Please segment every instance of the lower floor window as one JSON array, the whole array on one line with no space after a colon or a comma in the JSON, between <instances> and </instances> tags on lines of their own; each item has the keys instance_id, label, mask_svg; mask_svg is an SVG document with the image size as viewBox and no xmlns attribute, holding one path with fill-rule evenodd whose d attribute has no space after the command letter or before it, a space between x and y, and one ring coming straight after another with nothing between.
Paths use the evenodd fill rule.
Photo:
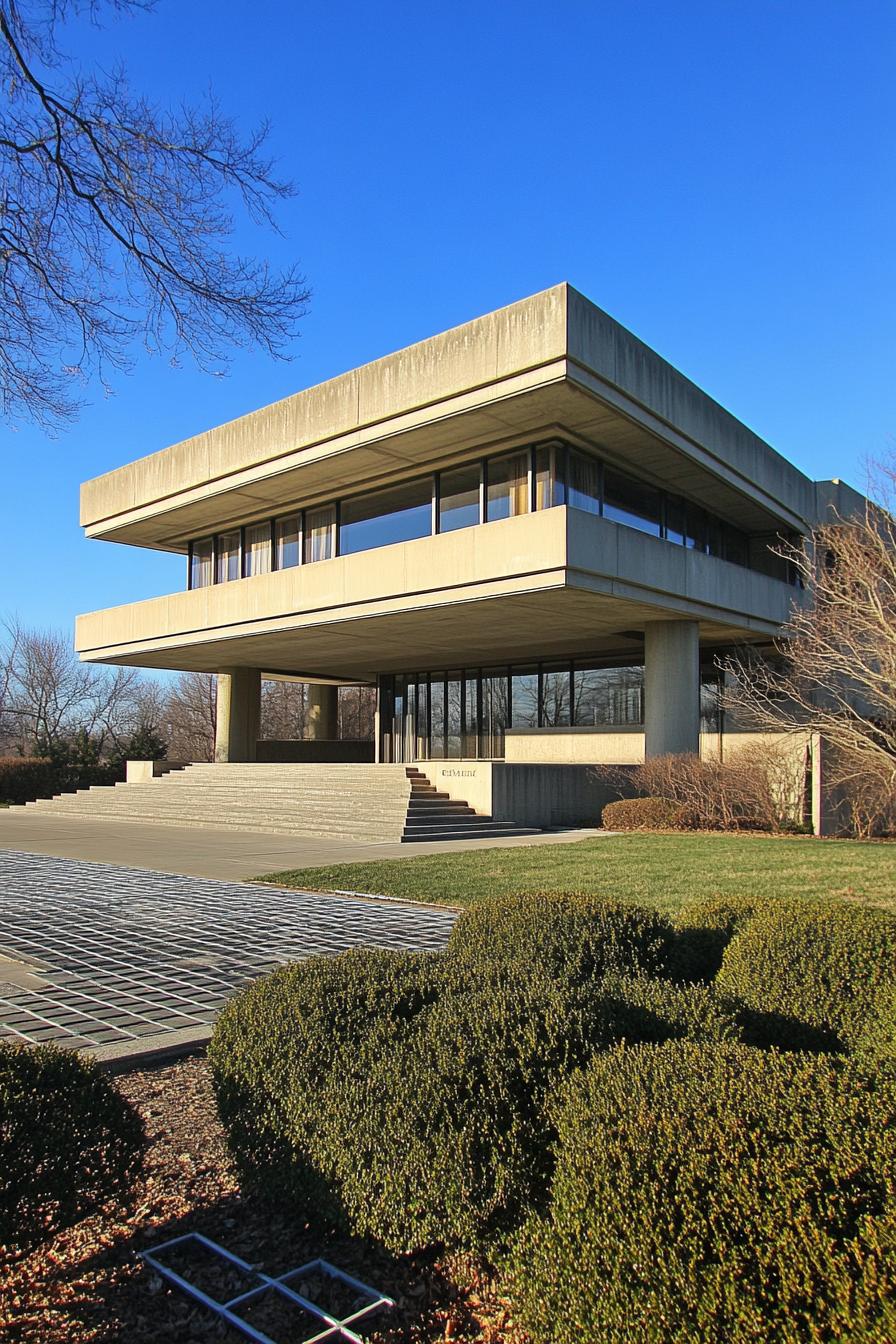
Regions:
<instances>
[{"instance_id":1,"label":"lower floor window","mask_svg":"<svg viewBox=\"0 0 896 1344\"><path fill-rule=\"evenodd\" d=\"M503 758L507 729L589 727L636 728L644 722L644 670L642 665L598 666L583 660L412 674L381 678L379 695L382 718L382 756L385 761ZM718 673L708 668L701 676L701 732L709 733L722 731L721 684Z\"/></svg>"}]
</instances>

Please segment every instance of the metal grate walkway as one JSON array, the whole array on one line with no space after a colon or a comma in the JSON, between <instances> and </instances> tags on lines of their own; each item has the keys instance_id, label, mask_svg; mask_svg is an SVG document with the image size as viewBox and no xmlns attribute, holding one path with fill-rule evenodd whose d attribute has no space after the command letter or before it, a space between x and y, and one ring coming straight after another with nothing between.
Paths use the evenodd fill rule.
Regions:
<instances>
[{"instance_id":1,"label":"metal grate walkway","mask_svg":"<svg viewBox=\"0 0 896 1344\"><path fill-rule=\"evenodd\" d=\"M12 851L0 851L0 1035L33 1043L48 1042L72 1048L99 1047L210 1025L223 1002L241 985L281 963L364 945L407 950L437 949L445 944L456 913L411 904L291 891L280 888L200 879ZM3 957L25 966L4 966Z\"/></svg>"}]
</instances>

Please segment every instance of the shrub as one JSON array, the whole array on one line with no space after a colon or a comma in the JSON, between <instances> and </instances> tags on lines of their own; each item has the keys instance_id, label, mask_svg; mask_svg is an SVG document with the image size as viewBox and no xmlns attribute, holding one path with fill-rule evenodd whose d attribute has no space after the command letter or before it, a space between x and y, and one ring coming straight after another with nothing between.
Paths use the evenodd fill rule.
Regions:
<instances>
[{"instance_id":1,"label":"shrub","mask_svg":"<svg viewBox=\"0 0 896 1344\"><path fill-rule=\"evenodd\" d=\"M601 982L601 995L615 1007L622 1034L630 1042L660 1042L679 1038L707 1041L740 1040L741 1034L736 1005L718 995L712 986L697 984L678 985L665 980L642 977L608 976Z\"/></svg>"},{"instance_id":2,"label":"shrub","mask_svg":"<svg viewBox=\"0 0 896 1344\"><path fill-rule=\"evenodd\" d=\"M743 927L764 903L748 897L725 897L688 904L672 916L675 930L675 945L670 957L670 973L673 979L686 982L710 982L715 978L721 966L725 950L739 928Z\"/></svg>"},{"instance_id":3,"label":"shrub","mask_svg":"<svg viewBox=\"0 0 896 1344\"><path fill-rule=\"evenodd\" d=\"M55 774L53 763L48 758L38 757L0 757L0 800L19 805L43 797L50 797L56 790Z\"/></svg>"},{"instance_id":4,"label":"shrub","mask_svg":"<svg viewBox=\"0 0 896 1344\"><path fill-rule=\"evenodd\" d=\"M398 1254L442 1244L480 1251L500 1240L543 1195L550 1174L552 1130L544 1112L549 1092L597 1049L626 1034L627 1005L602 998L595 987L579 991L555 984L534 967L524 976L517 967L504 966L482 974L476 987L448 993L395 1037L372 1038L325 1099L327 1162L339 1184L351 1231L374 1238Z\"/></svg>"},{"instance_id":5,"label":"shrub","mask_svg":"<svg viewBox=\"0 0 896 1344\"><path fill-rule=\"evenodd\" d=\"M109 1079L93 1062L48 1046L32 1048L0 1043L0 1245L29 1249L61 1227L69 1226L107 1201L127 1193L142 1160L144 1132L140 1117L115 1089Z\"/></svg>"},{"instance_id":6,"label":"shrub","mask_svg":"<svg viewBox=\"0 0 896 1344\"><path fill-rule=\"evenodd\" d=\"M219 1112L233 1156L243 1179L264 1193L337 1218L339 1210L333 1200L329 1176L316 1161L321 1095L331 1075L342 1078L342 1056L355 1057L370 1031L393 1032L435 997L440 981L440 955L433 953L417 955L359 948L336 957L316 957L284 967L255 982L227 1002L219 1016L207 1050Z\"/></svg>"},{"instance_id":7,"label":"shrub","mask_svg":"<svg viewBox=\"0 0 896 1344\"><path fill-rule=\"evenodd\" d=\"M760 1045L774 1045L787 1049L849 1049L858 1042L879 991L885 984L896 985L896 917L857 906L776 901L761 904L728 945L715 983L718 991L737 997L745 1007L746 1038Z\"/></svg>"},{"instance_id":8,"label":"shrub","mask_svg":"<svg viewBox=\"0 0 896 1344\"><path fill-rule=\"evenodd\" d=\"M636 1344L742 1344L891 1339L896 1328L896 1080L863 1074L853 1062L823 1056L765 1053L739 1045L679 1043L619 1049L599 1057L568 1088L560 1114L557 1166L549 1212L530 1218L514 1250L510 1268L512 1290L535 1344L579 1344L582 1340Z\"/></svg>"},{"instance_id":9,"label":"shrub","mask_svg":"<svg viewBox=\"0 0 896 1344\"><path fill-rule=\"evenodd\" d=\"M737 1037L736 1018L704 987L680 988L660 981L615 976L583 986L552 982L539 967L503 966L481 975L475 987L446 988L438 1002L408 1025L398 1040L369 1037L367 1048L326 1098L328 1163L339 1185L351 1229L401 1253L443 1244L480 1252L494 1250L545 1195L552 1167L551 1099L570 1074L596 1051L622 1039L660 1041L689 1034L704 1040Z\"/></svg>"},{"instance_id":10,"label":"shrub","mask_svg":"<svg viewBox=\"0 0 896 1344\"><path fill-rule=\"evenodd\" d=\"M662 822L646 821L643 826L670 825L677 829L765 830L770 831L791 830L802 822L803 800L805 785L805 746L790 741L772 742L765 740L745 744L721 759L690 754L673 754L647 758L643 763L619 777L619 786L645 796L639 801L665 802L671 820ZM604 826L611 825L604 808Z\"/></svg>"},{"instance_id":11,"label":"shrub","mask_svg":"<svg viewBox=\"0 0 896 1344\"><path fill-rule=\"evenodd\" d=\"M612 971L648 974L662 973L675 940L671 923L656 911L584 893L517 893L485 901L464 911L453 928L448 947L448 959L475 966L518 966L524 975L536 967L555 980L579 986Z\"/></svg>"},{"instance_id":12,"label":"shrub","mask_svg":"<svg viewBox=\"0 0 896 1344\"><path fill-rule=\"evenodd\" d=\"M686 816L682 805L666 797L639 797L623 799L605 805L601 814L601 824L605 829L620 831L670 829L685 829Z\"/></svg>"},{"instance_id":13,"label":"shrub","mask_svg":"<svg viewBox=\"0 0 896 1344\"><path fill-rule=\"evenodd\" d=\"M855 1052L873 1066L883 1064L896 1064L896 981L890 980L880 987L871 1002L867 1018L863 1027L856 1037L854 1046Z\"/></svg>"}]
</instances>

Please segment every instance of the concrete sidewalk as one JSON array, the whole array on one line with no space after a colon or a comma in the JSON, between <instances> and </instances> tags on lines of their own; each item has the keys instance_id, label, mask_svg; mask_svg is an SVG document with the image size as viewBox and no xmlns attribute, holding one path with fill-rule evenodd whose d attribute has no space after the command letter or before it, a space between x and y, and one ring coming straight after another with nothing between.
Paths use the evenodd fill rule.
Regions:
<instances>
[{"instance_id":1,"label":"concrete sidewalk","mask_svg":"<svg viewBox=\"0 0 896 1344\"><path fill-rule=\"evenodd\" d=\"M19 807L0 810L0 849L127 866L181 875L239 881L268 873L308 867L495 848L567 843L607 833L594 830L553 832L517 837L407 844L392 843L372 844L311 837L304 838L229 828L216 830L102 820L55 817Z\"/></svg>"}]
</instances>

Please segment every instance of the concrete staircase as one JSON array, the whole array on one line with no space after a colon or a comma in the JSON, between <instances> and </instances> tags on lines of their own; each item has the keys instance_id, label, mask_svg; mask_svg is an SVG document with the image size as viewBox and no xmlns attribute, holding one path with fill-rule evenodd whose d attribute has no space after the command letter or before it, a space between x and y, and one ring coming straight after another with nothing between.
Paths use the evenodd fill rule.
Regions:
<instances>
[{"instance_id":1,"label":"concrete staircase","mask_svg":"<svg viewBox=\"0 0 896 1344\"><path fill-rule=\"evenodd\" d=\"M92 788L25 805L47 815L202 828L230 828L302 836L328 837L371 842L415 842L533 834L531 830L476 813L469 805L436 790L421 770L403 765L233 764L197 764L144 782Z\"/></svg>"}]
</instances>

